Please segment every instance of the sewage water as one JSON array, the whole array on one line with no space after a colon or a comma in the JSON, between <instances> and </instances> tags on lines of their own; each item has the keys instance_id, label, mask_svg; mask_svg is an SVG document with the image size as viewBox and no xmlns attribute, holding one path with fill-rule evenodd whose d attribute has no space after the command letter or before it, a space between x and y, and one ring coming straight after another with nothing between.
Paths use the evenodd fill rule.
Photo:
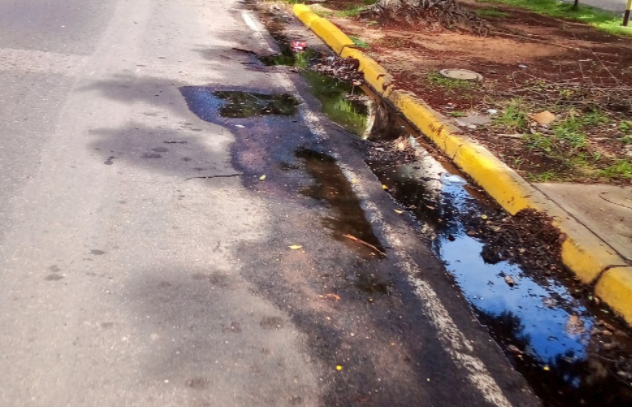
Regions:
<instances>
[{"instance_id":1,"label":"sewage water","mask_svg":"<svg viewBox=\"0 0 632 407\"><path fill-rule=\"evenodd\" d=\"M486 263L481 254L486 243L485 239L469 235L471 216L483 216L499 209L492 204L488 204L476 197L477 191L447 175L458 173L453 167L447 170L428 153L422 150L419 161L393 165L387 162L370 162L373 170L392 195L416 216L425 235L430 237L432 247L472 306L480 322L485 325L515 366L525 377L546 406L596 405L603 406L632 406L632 343L628 329L605 308L595 305L582 286L569 275L541 275L533 273L517 264L501 261L494 264ZM507 284L506 275L516 283L512 286ZM403 126L402 132L406 133L407 126Z\"/></svg>"},{"instance_id":2,"label":"sewage water","mask_svg":"<svg viewBox=\"0 0 632 407\"><path fill-rule=\"evenodd\" d=\"M314 183L301 191L302 194L320 201L327 203L334 213L335 217L324 217L323 222L324 227L332 231L334 238L357 246L363 254L373 257L377 256L378 252L350 238L352 236L373 246L378 250L383 251L379 241L372 231L372 227L365 217L359 201L352 189L351 185L340 169L334 158L326 154L310 150L302 149L295 154L302 162L308 174L314 179ZM369 281L366 285L372 285Z\"/></svg>"},{"instance_id":3,"label":"sewage water","mask_svg":"<svg viewBox=\"0 0 632 407\"><path fill-rule=\"evenodd\" d=\"M217 116L228 118L246 118L273 115L290 116L295 114L299 103L291 94L268 94L235 90L214 90L207 87L187 86L180 88L190 110L203 120L211 121Z\"/></svg>"}]
</instances>

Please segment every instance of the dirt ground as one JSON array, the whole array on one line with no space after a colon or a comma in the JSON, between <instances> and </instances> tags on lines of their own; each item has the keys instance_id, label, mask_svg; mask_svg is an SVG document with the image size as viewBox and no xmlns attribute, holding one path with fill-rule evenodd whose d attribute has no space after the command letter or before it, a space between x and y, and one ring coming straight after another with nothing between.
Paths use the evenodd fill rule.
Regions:
<instances>
[{"instance_id":1,"label":"dirt ground","mask_svg":"<svg viewBox=\"0 0 632 407\"><path fill-rule=\"evenodd\" d=\"M395 76L397 87L412 91L425 100L435 109L456 121L465 132L488 147L524 176L532 181L566 181L632 184L632 37L620 37L601 32L588 25L548 17L498 4L480 3L470 0L460 2L470 10L492 9L502 14L498 17L485 17L494 28L491 34L484 36L436 27L412 27L400 24L387 24L360 16L342 18L340 11L364 4L359 1L331 1L312 7L329 18ZM448 80L439 75L440 69L467 68L481 74L484 79L481 83ZM555 115L555 122L540 125L528 116L548 110ZM473 114L492 121L484 124L471 124L467 117Z\"/></svg>"}]
</instances>

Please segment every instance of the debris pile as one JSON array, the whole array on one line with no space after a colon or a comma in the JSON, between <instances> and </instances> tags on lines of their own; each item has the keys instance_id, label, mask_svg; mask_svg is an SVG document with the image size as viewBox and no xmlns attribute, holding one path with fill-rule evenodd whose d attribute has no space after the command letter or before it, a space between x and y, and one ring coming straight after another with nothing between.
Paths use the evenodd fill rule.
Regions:
<instances>
[{"instance_id":1,"label":"debris pile","mask_svg":"<svg viewBox=\"0 0 632 407\"><path fill-rule=\"evenodd\" d=\"M355 86L361 86L364 82L364 77L362 73L358 71L359 65L359 60L352 58L343 58L336 56L330 56L321 59L318 63L313 66L312 70L318 73L336 78L342 81L351 83Z\"/></svg>"}]
</instances>

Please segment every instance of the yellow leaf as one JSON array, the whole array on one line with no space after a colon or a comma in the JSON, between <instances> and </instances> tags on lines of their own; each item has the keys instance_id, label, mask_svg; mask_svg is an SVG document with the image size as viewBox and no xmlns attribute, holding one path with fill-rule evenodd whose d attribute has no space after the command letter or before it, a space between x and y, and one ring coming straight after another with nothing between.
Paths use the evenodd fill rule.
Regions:
<instances>
[{"instance_id":1,"label":"yellow leaf","mask_svg":"<svg viewBox=\"0 0 632 407\"><path fill-rule=\"evenodd\" d=\"M401 214L404 212L402 210L396 209L394 211L399 214Z\"/></svg>"},{"instance_id":2,"label":"yellow leaf","mask_svg":"<svg viewBox=\"0 0 632 407\"><path fill-rule=\"evenodd\" d=\"M488 219L487 215L483 215L480 217L484 220Z\"/></svg>"},{"instance_id":3,"label":"yellow leaf","mask_svg":"<svg viewBox=\"0 0 632 407\"><path fill-rule=\"evenodd\" d=\"M296 250L300 249L304 246L300 245L291 245L287 247L291 248L289 249Z\"/></svg>"},{"instance_id":4,"label":"yellow leaf","mask_svg":"<svg viewBox=\"0 0 632 407\"><path fill-rule=\"evenodd\" d=\"M344 368L340 365L337 365L336 368L337 371L340 371Z\"/></svg>"},{"instance_id":5,"label":"yellow leaf","mask_svg":"<svg viewBox=\"0 0 632 407\"><path fill-rule=\"evenodd\" d=\"M266 179L266 175L263 175L259 177L259 180L262 181Z\"/></svg>"},{"instance_id":6,"label":"yellow leaf","mask_svg":"<svg viewBox=\"0 0 632 407\"><path fill-rule=\"evenodd\" d=\"M382 185L382 189L386 190L389 188L385 185Z\"/></svg>"},{"instance_id":7,"label":"yellow leaf","mask_svg":"<svg viewBox=\"0 0 632 407\"><path fill-rule=\"evenodd\" d=\"M549 371L550 369L550 367L549 366L545 366L542 368L546 371Z\"/></svg>"}]
</instances>

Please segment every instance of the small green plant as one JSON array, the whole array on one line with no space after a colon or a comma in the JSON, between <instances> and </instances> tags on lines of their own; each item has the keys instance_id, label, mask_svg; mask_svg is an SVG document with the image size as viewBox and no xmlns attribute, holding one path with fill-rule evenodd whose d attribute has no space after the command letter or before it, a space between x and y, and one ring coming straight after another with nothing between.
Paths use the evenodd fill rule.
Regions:
<instances>
[{"instance_id":1,"label":"small green plant","mask_svg":"<svg viewBox=\"0 0 632 407\"><path fill-rule=\"evenodd\" d=\"M558 180L560 180L562 177L558 174L552 170L547 170L547 171L540 173L532 173L527 175L527 179L531 182L548 182Z\"/></svg>"},{"instance_id":2,"label":"small green plant","mask_svg":"<svg viewBox=\"0 0 632 407\"><path fill-rule=\"evenodd\" d=\"M467 112L461 111L451 111L447 113L449 116L456 117L465 117L467 116Z\"/></svg>"},{"instance_id":3,"label":"small green plant","mask_svg":"<svg viewBox=\"0 0 632 407\"><path fill-rule=\"evenodd\" d=\"M366 22L367 27L374 27L378 25L379 25L378 21L373 20Z\"/></svg>"},{"instance_id":4,"label":"small green plant","mask_svg":"<svg viewBox=\"0 0 632 407\"><path fill-rule=\"evenodd\" d=\"M605 177L613 179L632 179L632 163L626 160L619 160L602 170L600 174Z\"/></svg>"},{"instance_id":5,"label":"small green plant","mask_svg":"<svg viewBox=\"0 0 632 407\"><path fill-rule=\"evenodd\" d=\"M519 98L510 99L503 112L492 121L495 125L514 131L523 130L526 128L528 121L528 114L523 99Z\"/></svg>"},{"instance_id":6,"label":"small green plant","mask_svg":"<svg viewBox=\"0 0 632 407\"><path fill-rule=\"evenodd\" d=\"M355 36L349 36L349 38L353 41L354 45L360 48L367 49L369 48L369 44L365 41Z\"/></svg>"},{"instance_id":7,"label":"small green plant","mask_svg":"<svg viewBox=\"0 0 632 407\"><path fill-rule=\"evenodd\" d=\"M486 9L481 9L475 10L475 13L482 17L491 18L500 18L508 16L508 13L499 10L495 8L488 8Z\"/></svg>"},{"instance_id":8,"label":"small green plant","mask_svg":"<svg viewBox=\"0 0 632 407\"><path fill-rule=\"evenodd\" d=\"M619 126L619 130L624 133L631 133L632 135L632 121L627 121L623 120L625 121L620 122Z\"/></svg>"},{"instance_id":9,"label":"small green plant","mask_svg":"<svg viewBox=\"0 0 632 407\"><path fill-rule=\"evenodd\" d=\"M532 150L539 150L543 151L547 153L551 153L553 149L553 142L551 137L544 135L540 133L530 134L526 135L524 139L527 149Z\"/></svg>"},{"instance_id":10,"label":"small green plant","mask_svg":"<svg viewBox=\"0 0 632 407\"><path fill-rule=\"evenodd\" d=\"M581 122L585 125L595 126L601 124L607 123L609 120L607 116L601 111L594 107L593 110L581 117Z\"/></svg>"}]
</instances>

